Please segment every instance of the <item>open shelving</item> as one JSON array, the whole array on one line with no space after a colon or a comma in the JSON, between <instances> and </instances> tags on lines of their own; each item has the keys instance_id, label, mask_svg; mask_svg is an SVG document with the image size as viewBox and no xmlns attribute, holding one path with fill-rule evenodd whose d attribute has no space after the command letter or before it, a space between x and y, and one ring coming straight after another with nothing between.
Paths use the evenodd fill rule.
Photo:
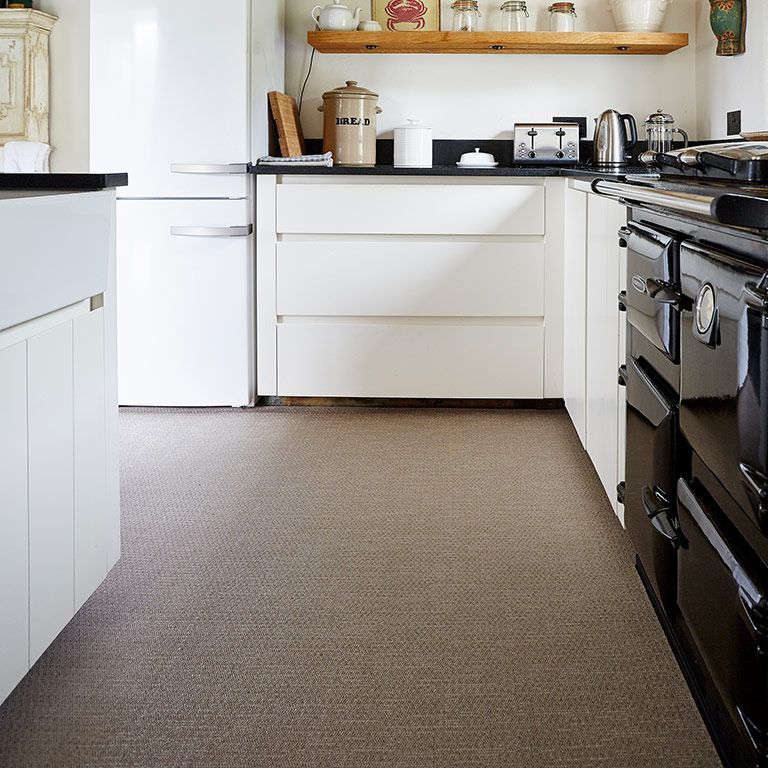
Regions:
<instances>
[{"instance_id":1,"label":"open shelving","mask_svg":"<svg viewBox=\"0 0 768 768\"><path fill-rule=\"evenodd\" d=\"M419 31L397 32L356 32L310 31L307 42L320 53L335 54L565 54L664 55L687 46L690 41L687 33L554 32L429 32Z\"/></svg>"}]
</instances>

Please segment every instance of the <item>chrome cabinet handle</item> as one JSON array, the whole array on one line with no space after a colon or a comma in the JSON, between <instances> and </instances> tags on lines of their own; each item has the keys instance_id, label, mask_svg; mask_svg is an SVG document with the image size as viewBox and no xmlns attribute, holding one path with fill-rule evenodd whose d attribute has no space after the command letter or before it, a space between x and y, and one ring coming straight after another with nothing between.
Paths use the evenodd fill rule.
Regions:
<instances>
[{"instance_id":1,"label":"chrome cabinet handle","mask_svg":"<svg viewBox=\"0 0 768 768\"><path fill-rule=\"evenodd\" d=\"M251 163L223 164L189 164L171 163L170 167L171 173L202 174L226 174L231 175L248 174L251 168Z\"/></svg>"},{"instance_id":2,"label":"chrome cabinet handle","mask_svg":"<svg viewBox=\"0 0 768 768\"><path fill-rule=\"evenodd\" d=\"M170 227L170 234L173 236L198 237L247 237L253 233L253 225L249 224L244 226L220 227L174 226Z\"/></svg>"}]
</instances>

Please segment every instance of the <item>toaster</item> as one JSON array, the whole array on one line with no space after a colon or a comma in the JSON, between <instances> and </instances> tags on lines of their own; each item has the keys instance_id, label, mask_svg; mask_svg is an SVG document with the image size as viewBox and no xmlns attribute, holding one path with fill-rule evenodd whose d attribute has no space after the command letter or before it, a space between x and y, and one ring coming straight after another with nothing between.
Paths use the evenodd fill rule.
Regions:
<instances>
[{"instance_id":1,"label":"toaster","mask_svg":"<svg viewBox=\"0 0 768 768\"><path fill-rule=\"evenodd\" d=\"M514 124L514 143L513 164L551 164L561 165L574 164L579 161L579 143L580 137L578 124L558 123L531 123L527 124Z\"/></svg>"}]
</instances>

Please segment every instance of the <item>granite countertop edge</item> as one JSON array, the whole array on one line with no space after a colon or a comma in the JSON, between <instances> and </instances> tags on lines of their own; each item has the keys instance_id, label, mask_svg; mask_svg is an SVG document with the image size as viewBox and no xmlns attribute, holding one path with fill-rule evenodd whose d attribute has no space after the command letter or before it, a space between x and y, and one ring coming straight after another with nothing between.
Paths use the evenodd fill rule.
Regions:
<instances>
[{"instance_id":1,"label":"granite countertop edge","mask_svg":"<svg viewBox=\"0 0 768 768\"><path fill-rule=\"evenodd\" d=\"M128 182L128 173L0 173L0 191L96 191L127 186Z\"/></svg>"},{"instance_id":2,"label":"granite countertop edge","mask_svg":"<svg viewBox=\"0 0 768 768\"><path fill-rule=\"evenodd\" d=\"M455 165L437 165L430 168L403 168L390 165L380 165L370 167L285 165L256 165L251 166L251 173L255 175L306 175L329 176L405 176L428 177L483 177L487 178L532 177L599 178L609 177L614 178L637 174L652 175L646 166L625 166L615 169L600 169L589 166L554 166L548 165L500 166L492 168L460 168Z\"/></svg>"}]
</instances>

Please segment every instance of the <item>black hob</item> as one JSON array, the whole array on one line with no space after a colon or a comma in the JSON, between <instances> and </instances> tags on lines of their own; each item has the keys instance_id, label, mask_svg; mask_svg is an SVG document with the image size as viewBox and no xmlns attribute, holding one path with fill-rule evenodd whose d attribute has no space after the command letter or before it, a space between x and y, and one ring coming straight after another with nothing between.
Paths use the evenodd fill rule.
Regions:
<instances>
[{"instance_id":1,"label":"black hob","mask_svg":"<svg viewBox=\"0 0 768 768\"><path fill-rule=\"evenodd\" d=\"M712 181L724 181L737 184L760 184L768 186L768 142L732 142L682 148L663 153L648 151L641 156L641 161L648 165L657 166L661 175L675 177L681 176Z\"/></svg>"}]
</instances>

